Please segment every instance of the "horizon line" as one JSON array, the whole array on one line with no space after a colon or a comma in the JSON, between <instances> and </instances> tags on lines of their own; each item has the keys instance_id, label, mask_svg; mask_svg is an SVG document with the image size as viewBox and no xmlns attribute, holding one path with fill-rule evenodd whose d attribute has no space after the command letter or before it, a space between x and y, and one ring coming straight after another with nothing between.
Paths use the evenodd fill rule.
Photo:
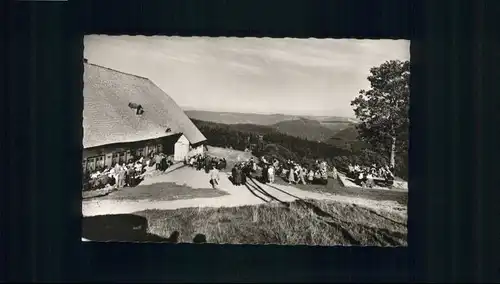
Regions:
<instances>
[{"instance_id":1,"label":"horizon line","mask_svg":"<svg viewBox=\"0 0 500 284\"><path fill-rule=\"evenodd\" d=\"M248 114L270 115L280 115L301 116L323 117L341 117L343 118L358 119L354 116L338 115L326 115L304 114L291 113L275 112L264 112L236 111L220 110L206 109L202 109L193 107L185 106L180 106L183 110L184 111L201 111L210 112L227 113Z\"/></svg>"}]
</instances>

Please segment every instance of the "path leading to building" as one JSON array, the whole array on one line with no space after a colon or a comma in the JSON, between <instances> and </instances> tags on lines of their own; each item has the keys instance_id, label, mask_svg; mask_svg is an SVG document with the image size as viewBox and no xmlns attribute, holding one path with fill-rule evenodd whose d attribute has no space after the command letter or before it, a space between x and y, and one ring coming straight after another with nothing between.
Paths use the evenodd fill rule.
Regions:
<instances>
[{"instance_id":1,"label":"path leading to building","mask_svg":"<svg viewBox=\"0 0 500 284\"><path fill-rule=\"evenodd\" d=\"M113 214L126 214L150 209L171 210L193 207L237 207L247 205L256 205L271 202L290 202L299 199L306 199L325 200L350 203L371 208L377 210L386 210L406 214L406 208L393 201L377 201L360 198L335 195L324 193L305 191L292 186L272 184L263 184L254 179L248 180L247 185L239 186L233 185L228 178L228 173L221 173L221 178L219 186L219 190L225 191L228 195L219 197L205 198L200 198L166 201L144 200L131 201L123 200L84 200L82 204L82 212L84 216L89 216ZM174 183L180 185L184 185L194 188L204 188L211 191L208 176L204 171L200 171L187 167L183 167L175 166L170 172L160 175L148 177L141 183L145 185L157 183Z\"/></svg>"}]
</instances>

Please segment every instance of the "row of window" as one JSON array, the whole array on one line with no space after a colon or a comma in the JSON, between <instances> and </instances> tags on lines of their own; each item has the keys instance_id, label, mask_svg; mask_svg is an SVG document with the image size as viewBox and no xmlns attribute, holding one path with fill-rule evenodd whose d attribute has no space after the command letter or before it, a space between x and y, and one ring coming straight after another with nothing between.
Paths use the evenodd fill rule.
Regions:
<instances>
[{"instance_id":1,"label":"row of window","mask_svg":"<svg viewBox=\"0 0 500 284\"><path fill-rule=\"evenodd\" d=\"M121 152L116 152L87 158L82 161L82 166L83 172L89 171L92 172L96 170L102 169L106 167L113 167L117 163L121 164L126 163L131 159L139 157L143 157L151 152L154 153L158 153L162 151L162 144L154 145L147 146L143 148L138 148L133 150L129 150Z\"/></svg>"}]
</instances>

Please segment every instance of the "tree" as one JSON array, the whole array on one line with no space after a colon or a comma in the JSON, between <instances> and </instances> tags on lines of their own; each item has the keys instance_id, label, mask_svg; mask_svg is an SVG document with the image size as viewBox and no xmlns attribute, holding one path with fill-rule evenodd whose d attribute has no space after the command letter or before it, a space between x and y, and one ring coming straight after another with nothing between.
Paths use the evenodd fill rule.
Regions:
<instances>
[{"instance_id":1,"label":"tree","mask_svg":"<svg viewBox=\"0 0 500 284\"><path fill-rule=\"evenodd\" d=\"M355 115L361 121L357 126L360 139L370 144L375 150L390 153L390 164L394 168L396 153L400 153L407 150L408 146L409 108L409 87L410 65L410 61L390 60L377 67L370 68L371 75L367 77L371 85L371 90L360 90L359 95L350 103L354 108Z\"/></svg>"}]
</instances>

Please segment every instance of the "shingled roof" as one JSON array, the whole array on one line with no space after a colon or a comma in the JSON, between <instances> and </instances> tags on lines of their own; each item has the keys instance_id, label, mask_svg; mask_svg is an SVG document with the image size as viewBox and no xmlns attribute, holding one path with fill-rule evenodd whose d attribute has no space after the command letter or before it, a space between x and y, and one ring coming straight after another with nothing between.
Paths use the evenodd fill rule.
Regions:
<instances>
[{"instance_id":1,"label":"shingled roof","mask_svg":"<svg viewBox=\"0 0 500 284\"><path fill-rule=\"evenodd\" d=\"M151 81L146 78L125 73L89 63L84 63L84 99L83 122L84 135L83 142L84 149L108 144L141 141L158 138L175 134L183 133L192 145L207 140L204 136L183 111L170 97ZM141 105L144 111L143 115L136 115L136 110L127 106L131 102ZM167 132L167 128L171 129Z\"/></svg>"}]
</instances>

